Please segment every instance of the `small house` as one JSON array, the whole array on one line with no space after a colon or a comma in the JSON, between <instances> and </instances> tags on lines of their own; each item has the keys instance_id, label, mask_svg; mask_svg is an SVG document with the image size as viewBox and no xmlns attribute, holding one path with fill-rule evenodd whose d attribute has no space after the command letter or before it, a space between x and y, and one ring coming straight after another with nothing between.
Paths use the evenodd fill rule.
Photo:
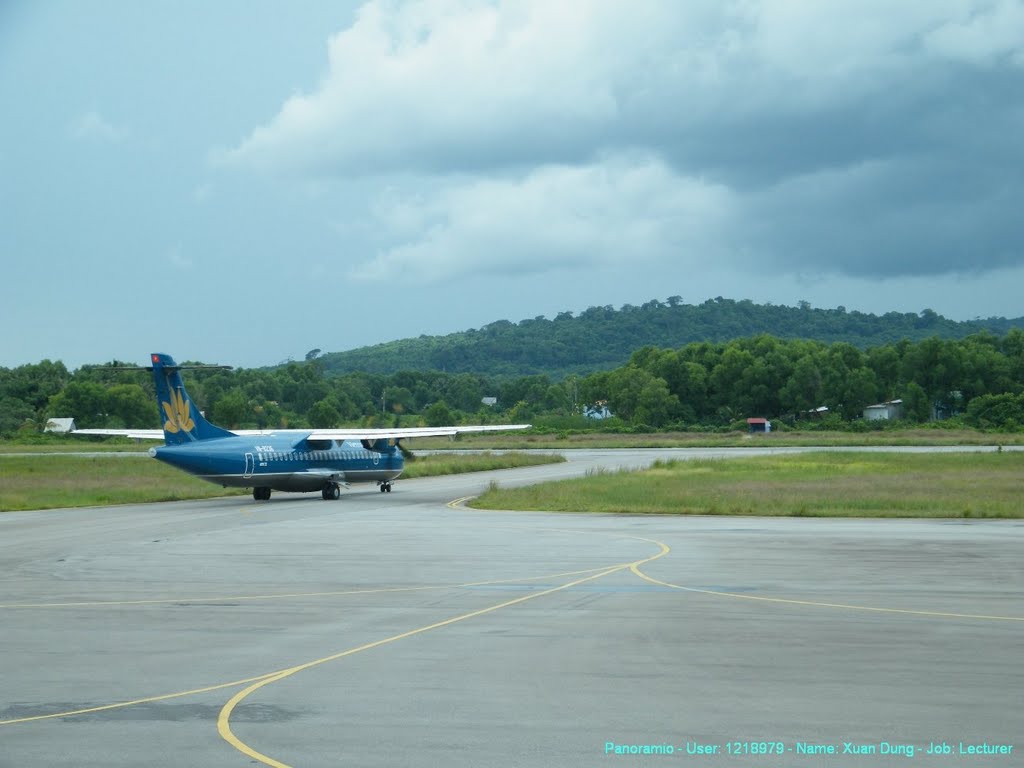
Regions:
<instances>
[{"instance_id":1,"label":"small house","mask_svg":"<svg viewBox=\"0 0 1024 768\"><path fill-rule=\"evenodd\" d=\"M758 432L769 433L771 430L771 422L765 418L756 417L747 419L748 428L751 433L760 433Z\"/></svg>"},{"instance_id":2,"label":"small house","mask_svg":"<svg viewBox=\"0 0 1024 768\"><path fill-rule=\"evenodd\" d=\"M903 400L897 399L883 403L866 406L863 410L862 415L865 420L895 420L903 418Z\"/></svg>"},{"instance_id":3,"label":"small house","mask_svg":"<svg viewBox=\"0 0 1024 768\"><path fill-rule=\"evenodd\" d=\"M76 426L73 418L51 418L47 421L44 432L50 433L65 434L76 430Z\"/></svg>"}]
</instances>

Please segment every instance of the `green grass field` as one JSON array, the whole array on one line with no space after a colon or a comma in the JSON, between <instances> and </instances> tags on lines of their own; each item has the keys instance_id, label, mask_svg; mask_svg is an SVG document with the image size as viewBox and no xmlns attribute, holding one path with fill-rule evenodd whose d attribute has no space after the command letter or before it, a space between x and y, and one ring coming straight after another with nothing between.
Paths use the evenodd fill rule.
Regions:
<instances>
[{"instance_id":1,"label":"green grass field","mask_svg":"<svg viewBox=\"0 0 1024 768\"><path fill-rule=\"evenodd\" d=\"M30 456L6 456L0 459L0 512L19 510L136 503L204 498L229 495L249 495L245 489L227 489L198 479L142 454L138 457L51 455L42 454ZM406 464L405 478L507 468L565 461L560 455L509 453L499 454L421 456Z\"/></svg>"},{"instance_id":2,"label":"green grass field","mask_svg":"<svg viewBox=\"0 0 1024 768\"><path fill-rule=\"evenodd\" d=\"M593 432L564 434L509 433L505 434L464 434L454 441L448 438L418 438L411 446L415 449L478 448L511 449L626 448L792 446L819 447L868 446L975 445L1024 445L1024 433L991 433L968 429L909 428L861 432L819 431L792 431L753 435L746 432L711 433L693 432L678 432L627 434Z\"/></svg>"},{"instance_id":3,"label":"green grass field","mask_svg":"<svg viewBox=\"0 0 1024 768\"><path fill-rule=\"evenodd\" d=\"M980 454L812 453L789 456L664 462L644 471L600 473L584 478L517 489L493 489L471 503L474 508L644 514L860 517L985 518L1024 518L1024 451Z\"/></svg>"},{"instance_id":4,"label":"green grass field","mask_svg":"<svg viewBox=\"0 0 1024 768\"><path fill-rule=\"evenodd\" d=\"M84 437L79 439L68 439L39 442L0 441L0 455L7 454L33 454L78 453L135 452L145 454L150 447L163 444L152 441L141 442L122 438L112 438L104 440L89 439Z\"/></svg>"}]
</instances>

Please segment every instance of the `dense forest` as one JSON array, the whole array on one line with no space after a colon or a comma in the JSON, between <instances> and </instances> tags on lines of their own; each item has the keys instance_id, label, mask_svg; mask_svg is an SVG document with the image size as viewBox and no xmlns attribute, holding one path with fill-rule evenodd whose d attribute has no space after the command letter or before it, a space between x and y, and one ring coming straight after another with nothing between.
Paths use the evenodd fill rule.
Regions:
<instances>
[{"instance_id":1,"label":"dense forest","mask_svg":"<svg viewBox=\"0 0 1024 768\"><path fill-rule=\"evenodd\" d=\"M692 342L722 342L766 333L780 339L812 339L826 343L845 342L862 350L907 339L917 342L933 336L953 340L986 330L1000 336L1014 327L1024 328L1024 319L993 318L963 322L949 320L927 308L918 314L889 312L882 316L838 309L817 309L802 301L798 308L716 298L699 305L687 305L676 295L664 302L655 299L640 305L591 307L577 315L564 311L551 320L542 316L516 323L502 320L474 330L442 336L422 336L322 356L324 370L338 374L351 372L392 373L402 370L430 370L495 375L545 374L558 379L572 373L583 375L624 365L636 349L646 346L676 348Z\"/></svg>"},{"instance_id":2,"label":"dense forest","mask_svg":"<svg viewBox=\"0 0 1024 768\"><path fill-rule=\"evenodd\" d=\"M907 423L944 419L984 429L1018 430L1024 427L1024 331L1015 328L1001 337L985 331L960 339L903 340L862 349L850 343L784 339L764 334L721 342L693 342L675 348L643 347L633 352L627 363L611 370L556 379L544 374L512 377L431 371L329 374L319 358L270 369L186 371L186 383L194 400L213 422L229 427L433 426L453 423L530 422L553 429L717 429L742 428L748 416L763 416L786 423L839 428L866 428L861 411L869 404L901 398ZM74 417L78 427L159 427L151 377L141 373L87 365L71 373L60 362L45 362L0 370L0 437L39 435L51 417ZM614 416L600 421L584 415L596 411Z\"/></svg>"}]
</instances>

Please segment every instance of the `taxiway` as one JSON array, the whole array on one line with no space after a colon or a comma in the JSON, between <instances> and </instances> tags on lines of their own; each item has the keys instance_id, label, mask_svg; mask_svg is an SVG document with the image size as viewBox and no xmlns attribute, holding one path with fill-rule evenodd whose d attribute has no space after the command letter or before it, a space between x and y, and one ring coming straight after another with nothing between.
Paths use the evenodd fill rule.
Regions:
<instances>
[{"instance_id":1,"label":"taxiway","mask_svg":"<svg viewBox=\"0 0 1024 768\"><path fill-rule=\"evenodd\" d=\"M1023 731L1024 522L601 516L474 511L454 502L481 491L493 477L508 485L579 475L598 466L642 466L666 451L590 451L574 454L568 464L397 483L391 495L356 487L337 502L283 493L264 503L235 499L0 515L0 767L51 766L564 766L684 764L731 766L905 765L905 755L819 759L802 755L620 756L606 754L606 744L785 744L919 744L914 765L1024 766L1024 742L1008 754L965 761L921 754L930 742L1013 744Z\"/></svg>"}]
</instances>

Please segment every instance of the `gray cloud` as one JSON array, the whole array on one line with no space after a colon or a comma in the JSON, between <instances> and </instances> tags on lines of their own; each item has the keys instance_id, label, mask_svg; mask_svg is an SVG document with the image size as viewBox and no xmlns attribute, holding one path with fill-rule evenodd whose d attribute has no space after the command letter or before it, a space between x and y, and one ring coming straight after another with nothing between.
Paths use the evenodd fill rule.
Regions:
<instances>
[{"instance_id":1,"label":"gray cloud","mask_svg":"<svg viewBox=\"0 0 1024 768\"><path fill-rule=\"evenodd\" d=\"M983 174L971 174L957 164L926 157L863 163L859 166L827 170L790 179L746 199L741 203L745 241L762 255L766 269L833 270L856 276L896 276L980 272L1021 263L1024 241L1016 221L1017 194L988 184Z\"/></svg>"},{"instance_id":2,"label":"gray cloud","mask_svg":"<svg viewBox=\"0 0 1024 768\"><path fill-rule=\"evenodd\" d=\"M366 3L353 25L329 39L327 72L317 90L288 98L279 113L220 158L226 165L345 179L404 171L434 181L428 204L407 198L379 222L386 230L393 215L404 227L354 274L365 279L388 279L398 272L447 276L513 268L542 271L573 265L585 252L599 261L613 249L644 254L650 260L678 258L680 241L745 267L871 276L980 272L1024 263L1024 244L1015 204L1023 194L1020 93L1024 78L1024 9L1010 0L893 5L887 2L780 3L665 2L565 4L520 1L488 4L474 2ZM646 168L646 194L625 194L619 186ZM689 215L693 210L713 211L706 222ZM630 153L646 158L628 171Z\"/></svg>"}]
</instances>

